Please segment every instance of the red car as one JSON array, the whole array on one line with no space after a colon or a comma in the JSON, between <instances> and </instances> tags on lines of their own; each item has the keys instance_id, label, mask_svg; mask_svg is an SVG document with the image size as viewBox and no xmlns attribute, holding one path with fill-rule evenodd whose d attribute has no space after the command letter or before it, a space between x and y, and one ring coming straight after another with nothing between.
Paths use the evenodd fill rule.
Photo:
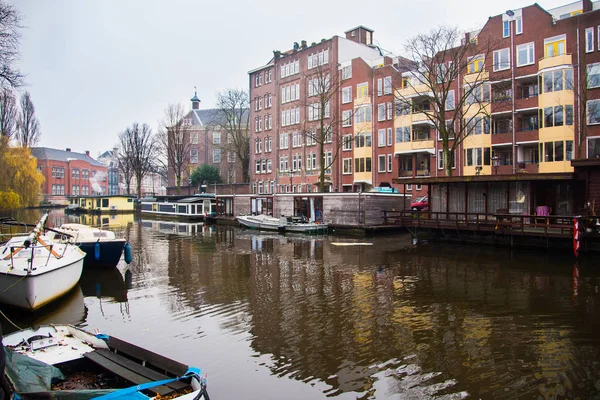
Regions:
<instances>
[{"instance_id":1,"label":"red car","mask_svg":"<svg viewBox=\"0 0 600 400\"><path fill-rule=\"evenodd\" d=\"M411 202L411 210L418 211L423 211L428 210L428 196L417 197L414 201Z\"/></svg>"}]
</instances>

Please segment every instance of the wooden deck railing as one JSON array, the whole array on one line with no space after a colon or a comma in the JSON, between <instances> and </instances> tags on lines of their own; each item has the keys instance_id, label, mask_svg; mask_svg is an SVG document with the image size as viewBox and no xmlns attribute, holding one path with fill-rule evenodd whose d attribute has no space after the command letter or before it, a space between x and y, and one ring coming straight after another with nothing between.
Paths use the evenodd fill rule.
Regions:
<instances>
[{"instance_id":1,"label":"wooden deck railing","mask_svg":"<svg viewBox=\"0 0 600 400\"><path fill-rule=\"evenodd\" d=\"M391 211L383 210L383 216L384 224L415 228L448 229L495 232L501 234L558 237L573 236L573 216L560 216L556 215L544 216L525 214L512 214L508 213L494 214L459 212L407 211Z\"/></svg>"}]
</instances>

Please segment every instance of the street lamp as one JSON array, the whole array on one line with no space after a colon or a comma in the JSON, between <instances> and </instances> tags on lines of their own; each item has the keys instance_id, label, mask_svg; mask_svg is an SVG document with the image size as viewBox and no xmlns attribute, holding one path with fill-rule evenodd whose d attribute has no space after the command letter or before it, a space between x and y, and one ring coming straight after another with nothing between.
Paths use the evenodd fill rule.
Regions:
<instances>
[{"instance_id":1,"label":"street lamp","mask_svg":"<svg viewBox=\"0 0 600 400\"><path fill-rule=\"evenodd\" d=\"M498 155L494 155L492 158L492 162L494 169L494 174L497 175L497 171L499 166L499 159Z\"/></svg>"},{"instance_id":2,"label":"street lamp","mask_svg":"<svg viewBox=\"0 0 600 400\"><path fill-rule=\"evenodd\" d=\"M293 192L293 180L294 172L290 170L288 173L290 180L290 192Z\"/></svg>"}]
</instances>

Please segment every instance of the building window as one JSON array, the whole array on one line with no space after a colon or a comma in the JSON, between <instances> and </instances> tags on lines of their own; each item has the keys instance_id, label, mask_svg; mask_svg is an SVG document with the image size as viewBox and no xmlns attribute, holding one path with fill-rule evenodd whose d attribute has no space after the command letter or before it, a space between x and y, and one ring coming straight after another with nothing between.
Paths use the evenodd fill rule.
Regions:
<instances>
[{"instance_id":1,"label":"building window","mask_svg":"<svg viewBox=\"0 0 600 400\"><path fill-rule=\"evenodd\" d=\"M378 158L378 172L381 173L385 173L386 171L386 155L379 155Z\"/></svg>"},{"instance_id":2,"label":"building window","mask_svg":"<svg viewBox=\"0 0 600 400\"><path fill-rule=\"evenodd\" d=\"M386 107L385 103L383 103L378 105L378 121L385 121L386 119Z\"/></svg>"},{"instance_id":3,"label":"building window","mask_svg":"<svg viewBox=\"0 0 600 400\"><path fill-rule=\"evenodd\" d=\"M343 174L352 174L352 159L350 158L347 158L343 159Z\"/></svg>"},{"instance_id":4,"label":"building window","mask_svg":"<svg viewBox=\"0 0 600 400\"><path fill-rule=\"evenodd\" d=\"M400 127L396 128L396 143L406 143L410 142L410 136L411 130L410 126L403 126L405 127Z\"/></svg>"},{"instance_id":5,"label":"building window","mask_svg":"<svg viewBox=\"0 0 600 400\"><path fill-rule=\"evenodd\" d=\"M447 111L454 110L455 108L455 91L453 90L449 90L447 93L446 103L445 104L445 108Z\"/></svg>"},{"instance_id":6,"label":"building window","mask_svg":"<svg viewBox=\"0 0 600 400\"><path fill-rule=\"evenodd\" d=\"M594 29L592 26L591 28L587 28L585 31L585 45L586 53L588 53L593 52L594 48Z\"/></svg>"},{"instance_id":7,"label":"building window","mask_svg":"<svg viewBox=\"0 0 600 400\"><path fill-rule=\"evenodd\" d=\"M506 38L510 36L510 20L507 20L503 21L503 37Z\"/></svg>"},{"instance_id":8,"label":"building window","mask_svg":"<svg viewBox=\"0 0 600 400\"><path fill-rule=\"evenodd\" d=\"M355 173L367 172L371 172L372 170L372 164L371 166L372 161L371 157L368 157L364 158L357 158L353 161L355 161Z\"/></svg>"},{"instance_id":9,"label":"building window","mask_svg":"<svg viewBox=\"0 0 600 400\"><path fill-rule=\"evenodd\" d=\"M355 113L354 115L355 123L357 124L367 122L371 122L371 113L372 109L371 106L362 106L357 108Z\"/></svg>"},{"instance_id":10,"label":"building window","mask_svg":"<svg viewBox=\"0 0 600 400\"><path fill-rule=\"evenodd\" d=\"M347 127L352 126L352 110L344 110L346 111L342 111L342 125L343 127Z\"/></svg>"},{"instance_id":11,"label":"building window","mask_svg":"<svg viewBox=\"0 0 600 400\"><path fill-rule=\"evenodd\" d=\"M545 51L544 53L545 57L553 57L566 54L566 35L561 35L550 38L544 40Z\"/></svg>"},{"instance_id":12,"label":"building window","mask_svg":"<svg viewBox=\"0 0 600 400\"><path fill-rule=\"evenodd\" d=\"M377 95L380 96L383 94L383 85L382 78L378 78L377 81Z\"/></svg>"},{"instance_id":13,"label":"building window","mask_svg":"<svg viewBox=\"0 0 600 400\"><path fill-rule=\"evenodd\" d=\"M387 146L392 146L393 142L393 129L391 128L387 128Z\"/></svg>"},{"instance_id":14,"label":"building window","mask_svg":"<svg viewBox=\"0 0 600 400\"><path fill-rule=\"evenodd\" d=\"M220 163L221 161L221 149L213 149L213 163Z\"/></svg>"},{"instance_id":15,"label":"building window","mask_svg":"<svg viewBox=\"0 0 600 400\"><path fill-rule=\"evenodd\" d=\"M392 77L390 76L386 77L385 76L383 83L384 81L384 89L383 91L384 95L387 95L392 93Z\"/></svg>"},{"instance_id":16,"label":"building window","mask_svg":"<svg viewBox=\"0 0 600 400\"><path fill-rule=\"evenodd\" d=\"M365 83L357 85L357 98L363 98L368 97L368 83Z\"/></svg>"},{"instance_id":17,"label":"building window","mask_svg":"<svg viewBox=\"0 0 600 400\"><path fill-rule=\"evenodd\" d=\"M518 35L523 33L523 21L521 16L520 16L515 19L515 34Z\"/></svg>"},{"instance_id":18,"label":"building window","mask_svg":"<svg viewBox=\"0 0 600 400\"><path fill-rule=\"evenodd\" d=\"M190 143L193 144L198 144L198 132L192 132L190 136L191 138Z\"/></svg>"},{"instance_id":19,"label":"building window","mask_svg":"<svg viewBox=\"0 0 600 400\"><path fill-rule=\"evenodd\" d=\"M510 68L510 59L509 50L510 49L506 48L501 50L495 51L493 53L493 71L500 71L505 70Z\"/></svg>"},{"instance_id":20,"label":"building window","mask_svg":"<svg viewBox=\"0 0 600 400\"><path fill-rule=\"evenodd\" d=\"M221 133L219 132L213 132L213 144L220 144L221 142Z\"/></svg>"},{"instance_id":21,"label":"building window","mask_svg":"<svg viewBox=\"0 0 600 400\"><path fill-rule=\"evenodd\" d=\"M535 54L535 46L533 42L517 46L517 67L534 64L535 60L534 58Z\"/></svg>"},{"instance_id":22,"label":"building window","mask_svg":"<svg viewBox=\"0 0 600 400\"><path fill-rule=\"evenodd\" d=\"M386 129L379 129L378 132L378 147L385 147L386 145L386 138L387 140L386 133Z\"/></svg>"},{"instance_id":23,"label":"building window","mask_svg":"<svg viewBox=\"0 0 600 400\"><path fill-rule=\"evenodd\" d=\"M198 150L196 149L191 149L190 152L190 163L195 164L199 163L198 162Z\"/></svg>"},{"instance_id":24,"label":"building window","mask_svg":"<svg viewBox=\"0 0 600 400\"><path fill-rule=\"evenodd\" d=\"M388 172L392 172L393 166L392 159L393 161L393 156L392 154L388 154L387 156L388 162Z\"/></svg>"},{"instance_id":25,"label":"building window","mask_svg":"<svg viewBox=\"0 0 600 400\"><path fill-rule=\"evenodd\" d=\"M600 63L595 63L593 64L588 64L587 69L587 87L588 89L600 87Z\"/></svg>"},{"instance_id":26,"label":"building window","mask_svg":"<svg viewBox=\"0 0 600 400\"><path fill-rule=\"evenodd\" d=\"M484 55L476 55L478 56L471 57L468 62L468 73L473 73L480 72L483 66L484 59Z\"/></svg>"},{"instance_id":27,"label":"building window","mask_svg":"<svg viewBox=\"0 0 600 400\"><path fill-rule=\"evenodd\" d=\"M342 89L342 102L343 104L350 103L352 100L352 87L345 87L343 88Z\"/></svg>"},{"instance_id":28,"label":"building window","mask_svg":"<svg viewBox=\"0 0 600 400\"><path fill-rule=\"evenodd\" d=\"M590 125L596 124L600 124L600 99L595 99L597 100L588 100L586 106L587 124Z\"/></svg>"},{"instance_id":29,"label":"building window","mask_svg":"<svg viewBox=\"0 0 600 400\"><path fill-rule=\"evenodd\" d=\"M352 135L344 135L343 138L343 150L346 151L352 150L352 144L353 140L352 139Z\"/></svg>"},{"instance_id":30,"label":"building window","mask_svg":"<svg viewBox=\"0 0 600 400\"><path fill-rule=\"evenodd\" d=\"M407 184L406 187L406 191L412 191L412 184Z\"/></svg>"},{"instance_id":31,"label":"building window","mask_svg":"<svg viewBox=\"0 0 600 400\"><path fill-rule=\"evenodd\" d=\"M350 65L342 68L342 79L348 79L352 77L352 65Z\"/></svg>"}]
</instances>

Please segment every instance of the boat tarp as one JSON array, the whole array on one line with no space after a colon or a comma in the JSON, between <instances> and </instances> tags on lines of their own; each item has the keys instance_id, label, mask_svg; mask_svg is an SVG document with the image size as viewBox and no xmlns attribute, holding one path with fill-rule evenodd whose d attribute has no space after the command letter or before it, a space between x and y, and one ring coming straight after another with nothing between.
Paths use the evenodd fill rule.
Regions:
<instances>
[{"instance_id":1,"label":"boat tarp","mask_svg":"<svg viewBox=\"0 0 600 400\"><path fill-rule=\"evenodd\" d=\"M58 368L14 351L5 346L6 358L5 372L13 386L15 391L23 398L29 398L28 394L33 395L37 398L41 395L45 399L55 399L86 400L105 395L115 391L114 389L108 390L72 390L52 391L52 384L64 380L64 375Z\"/></svg>"}]
</instances>

